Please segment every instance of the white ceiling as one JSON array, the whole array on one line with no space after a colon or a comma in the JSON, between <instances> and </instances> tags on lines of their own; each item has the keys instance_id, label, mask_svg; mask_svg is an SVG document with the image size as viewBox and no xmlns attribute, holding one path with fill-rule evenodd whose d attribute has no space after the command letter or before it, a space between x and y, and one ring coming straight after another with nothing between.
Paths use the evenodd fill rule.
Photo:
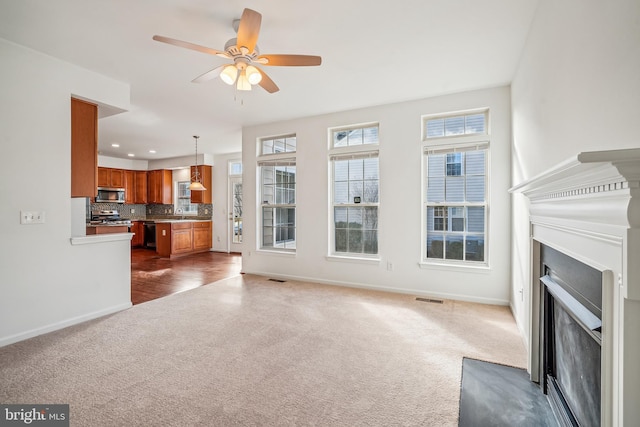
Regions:
<instances>
[{"instance_id":1,"label":"white ceiling","mask_svg":"<svg viewBox=\"0 0 640 427\"><path fill-rule=\"evenodd\" d=\"M394 1L346 0L306 1L302 0L238 1L188 0L0 0L0 37L34 49L129 84L131 88L131 111L102 119L99 123L99 150L101 154L126 158L128 153L134 153L137 159L158 159L193 154L193 135L200 135L199 151L216 154L241 151L241 128L245 126L402 101L511 83L538 0L398 0ZM318 54L323 60L320 67L262 67L281 89L272 95L257 86L250 92L238 92L218 79L201 84L191 83L191 79L227 61L222 58L153 41L152 36L157 34L223 50L226 41L235 36L232 24L247 6L264 15L258 43L261 53ZM111 143L120 143L120 149L111 148Z\"/></svg>"}]
</instances>

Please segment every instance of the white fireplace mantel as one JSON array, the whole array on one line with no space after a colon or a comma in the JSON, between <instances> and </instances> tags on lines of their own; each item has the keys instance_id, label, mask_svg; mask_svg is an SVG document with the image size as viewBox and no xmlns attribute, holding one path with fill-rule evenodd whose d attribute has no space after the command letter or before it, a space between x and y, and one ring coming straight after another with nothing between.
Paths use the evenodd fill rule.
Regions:
<instances>
[{"instance_id":1,"label":"white fireplace mantel","mask_svg":"<svg viewBox=\"0 0 640 427\"><path fill-rule=\"evenodd\" d=\"M525 194L529 201L529 215L531 231L530 283L528 292L530 367L532 379L537 379L537 369L539 345L536 341L539 303L539 246L543 243L601 271L604 279L603 287L602 334L602 426L631 425L640 419L640 407L637 403L640 395L640 149L635 149L583 152L534 177L511 188L509 192Z\"/></svg>"}]
</instances>

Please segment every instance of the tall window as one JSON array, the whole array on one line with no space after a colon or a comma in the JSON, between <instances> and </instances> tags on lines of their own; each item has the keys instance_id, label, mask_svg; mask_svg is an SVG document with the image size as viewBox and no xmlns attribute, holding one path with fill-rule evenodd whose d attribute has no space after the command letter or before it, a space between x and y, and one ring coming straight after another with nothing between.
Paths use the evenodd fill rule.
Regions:
<instances>
[{"instance_id":1,"label":"tall window","mask_svg":"<svg viewBox=\"0 0 640 427\"><path fill-rule=\"evenodd\" d=\"M296 247L296 161L295 157L296 138L294 134L284 137L260 140L261 154L258 161L260 181L261 223L261 248L286 251L295 251Z\"/></svg>"},{"instance_id":2,"label":"tall window","mask_svg":"<svg viewBox=\"0 0 640 427\"><path fill-rule=\"evenodd\" d=\"M333 253L337 255L374 255L378 253L378 219L379 191L378 128L377 124L364 127L343 128L332 131L332 148L330 158L332 174L333 234Z\"/></svg>"},{"instance_id":3,"label":"tall window","mask_svg":"<svg viewBox=\"0 0 640 427\"><path fill-rule=\"evenodd\" d=\"M487 156L489 144L487 140L486 123L486 112L427 119L424 127L426 131L425 139L435 138L437 128L437 138L444 138L438 142L425 144L424 149L424 167L425 193L423 197L426 229L426 238L424 256L425 261L443 261L481 263L486 263L487 189ZM478 136L469 138L470 133Z\"/></svg>"}]
</instances>

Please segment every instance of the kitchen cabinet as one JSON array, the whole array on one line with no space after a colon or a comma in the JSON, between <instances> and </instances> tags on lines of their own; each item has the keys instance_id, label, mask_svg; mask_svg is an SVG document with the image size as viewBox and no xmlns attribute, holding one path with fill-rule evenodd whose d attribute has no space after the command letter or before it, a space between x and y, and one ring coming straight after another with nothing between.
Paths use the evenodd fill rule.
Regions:
<instances>
[{"instance_id":1,"label":"kitchen cabinet","mask_svg":"<svg viewBox=\"0 0 640 427\"><path fill-rule=\"evenodd\" d=\"M98 167L98 187L119 188L125 188L125 177L124 170L120 169L107 168L103 167Z\"/></svg>"},{"instance_id":2,"label":"kitchen cabinet","mask_svg":"<svg viewBox=\"0 0 640 427\"><path fill-rule=\"evenodd\" d=\"M144 225L144 221L132 221L130 232L134 233L134 236L132 237L131 244L132 247L142 247L144 244L144 233L145 229Z\"/></svg>"},{"instance_id":3,"label":"kitchen cabinet","mask_svg":"<svg viewBox=\"0 0 640 427\"><path fill-rule=\"evenodd\" d=\"M207 251L211 249L212 221L167 221L165 222L156 222L156 249L159 255L163 257L172 257Z\"/></svg>"},{"instance_id":4,"label":"kitchen cabinet","mask_svg":"<svg viewBox=\"0 0 640 427\"><path fill-rule=\"evenodd\" d=\"M147 192L147 179L148 181L147 171L134 171L135 179L135 183L134 204L147 204L148 197Z\"/></svg>"},{"instance_id":5,"label":"kitchen cabinet","mask_svg":"<svg viewBox=\"0 0 640 427\"><path fill-rule=\"evenodd\" d=\"M86 227L86 235L106 234L113 233L128 233L130 228L126 225L91 225Z\"/></svg>"},{"instance_id":6,"label":"kitchen cabinet","mask_svg":"<svg viewBox=\"0 0 640 427\"><path fill-rule=\"evenodd\" d=\"M124 170L124 176L125 186L124 184L125 192L125 203L130 204L135 203L135 172L131 170Z\"/></svg>"},{"instance_id":7,"label":"kitchen cabinet","mask_svg":"<svg viewBox=\"0 0 640 427\"><path fill-rule=\"evenodd\" d=\"M191 191L191 203L212 203L212 167L208 165L199 165L197 167L201 181L201 182L207 190L201 191ZM195 177L196 166L191 166L191 177Z\"/></svg>"},{"instance_id":8,"label":"kitchen cabinet","mask_svg":"<svg viewBox=\"0 0 640 427\"><path fill-rule=\"evenodd\" d=\"M83 101L77 99L71 98L71 197L83 197L94 198L97 193L97 178L96 174L97 166L97 128L98 110L96 105Z\"/></svg>"},{"instance_id":9,"label":"kitchen cabinet","mask_svg":"<svg viewBox=\"0 0 640 427\"><path fill-rule=\"evenodd\" d=\"M148 171L147 192L147 203L158 204L172 204L172 189L173 185L172 180L172 170L154 170Z\"/></svg>"}]
</instances>

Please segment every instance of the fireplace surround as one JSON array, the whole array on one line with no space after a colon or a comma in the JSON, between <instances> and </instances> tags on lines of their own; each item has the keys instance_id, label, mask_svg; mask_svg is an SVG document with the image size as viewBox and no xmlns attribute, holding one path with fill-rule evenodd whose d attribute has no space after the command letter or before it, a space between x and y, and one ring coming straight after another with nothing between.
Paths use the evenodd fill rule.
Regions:
<instances>
[{"instance_id":1,"label":"fireplace surround","mask_svg":"<svg viewBox=\"0 0 640 427\"><path fill-rule=\"evenodd\" d=\"M586 386L576 399L581 401L599 395L599 413L591 412L584 416L594 425L611 426L632 425L640 419L640 310L640 149L582 152L535 177L513 187L510 192L525 195L529 210L530 232L529 288L525 292L529 323L529 370L532 381L539 383L548 394L551 403L555 399L553 387L549 388L547 365L549 356L544 340L551 332L548 325L553 316L569 329L585 331L572 337L559 336L561 351L568 351L573 356L575 344L566 344L567 340L578 339L582 346L599 349L599 359L588 363L600 367L599 378L592 375L592 382L598 382L599 389ZM581 264L597 278L587 293L591 296L585 299L583 292L573 289L575 283L583 280L566 279L556 273L548 261L549 252ZM594 324L574 326L569 322L577 317L566 312L565 305L574 306L574 299L594 317L587 316ZM548 287L552 281L573 298L560 304ZM553 311L549 314L548 305L562 307ZM596 308L593 299L600 300L601 308ZM576 376L571 367L566 375ZM561 286L571 281L569 288Z\"/></svg>"}]
</instances>

